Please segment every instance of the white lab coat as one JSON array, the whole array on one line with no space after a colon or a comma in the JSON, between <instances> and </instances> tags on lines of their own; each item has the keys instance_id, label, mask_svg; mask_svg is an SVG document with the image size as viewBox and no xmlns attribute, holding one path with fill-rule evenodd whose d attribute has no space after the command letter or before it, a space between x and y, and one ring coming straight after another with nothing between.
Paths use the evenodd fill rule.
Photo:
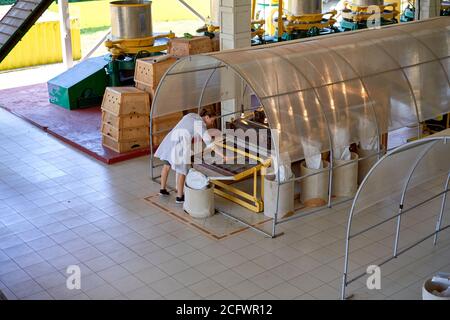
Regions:
<instances>
[{"instance_id":1,"label":"white lab coat","mask_svg":"<svg viewBox=\"0 0 450 320\"><path fill-rule=\"evenodd\" d=\"M171 130L163 140L155 153L155 157L169 162L173 170L180 174L186 175L190 167L192 151L191 148L193 138L195 139L202 138L208 148L213 147L214 143L210 135L208 134L206 125L202 118L197 114L193 113L189 113L183 117L181 121Z\"/></svg>"}]
</instances>

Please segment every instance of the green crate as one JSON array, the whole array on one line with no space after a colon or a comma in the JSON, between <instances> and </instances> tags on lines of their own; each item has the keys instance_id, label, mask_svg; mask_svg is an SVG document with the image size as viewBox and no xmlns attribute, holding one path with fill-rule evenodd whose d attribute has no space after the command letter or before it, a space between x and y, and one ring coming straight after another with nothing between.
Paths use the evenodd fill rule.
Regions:
<instances>
[{"instance_id":1,"label":"green crate","mask_svg":"<svg viewBox=\"0 0 450 320\"><path fill-rule=\"evenodd\" d=\"M73 67L63 73L52 79L47 82L49 97L49 101L64 108L71 110L89 107L91 106L100 105L107 85L107 75L105 69L108 63L103 56L99 57L91 58L77 64Z\"/></svg>"}]
</instances>

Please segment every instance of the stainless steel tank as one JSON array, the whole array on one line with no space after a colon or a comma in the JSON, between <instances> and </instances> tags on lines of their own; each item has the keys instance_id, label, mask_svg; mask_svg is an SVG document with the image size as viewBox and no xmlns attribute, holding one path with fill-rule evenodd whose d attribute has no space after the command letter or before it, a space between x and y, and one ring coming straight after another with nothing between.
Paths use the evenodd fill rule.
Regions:
<instances>
[{"instance_id":1,"label":"stainless steel tank","mask_svg":"<svg viewBox=\"0 0 450 320\"><path fill-rule=\"evenodd\" d=\"M290 0L289 5L288 11L293 15L297 16L307 14L311 14L322 13L322 0Z\"/></svg>"},{"instance_id":2,"label":"stainless steel tank","mask_svg":"<svg viewBox=\"0 0 450 320\"><path fill-rule=\"evenodd\" d=\"M384 0L353 0L349 2L351 2L356 5L360 6L364 6L377 5L377 6L382 5L384 4Z\"/></svg>"},{"instance_id":3,"label":"stainless steel tank","mask_svg":"<svg viewBox=\"0 0 450 320\"><path fill-rule=\"evenodd\" d=\"M113 40L122 39L132 39L148 37L152 36L152 24L151 1L128 0L124 1L114 1L110 3L111 21L111 36Z\"/></svg>"}]
</instances>

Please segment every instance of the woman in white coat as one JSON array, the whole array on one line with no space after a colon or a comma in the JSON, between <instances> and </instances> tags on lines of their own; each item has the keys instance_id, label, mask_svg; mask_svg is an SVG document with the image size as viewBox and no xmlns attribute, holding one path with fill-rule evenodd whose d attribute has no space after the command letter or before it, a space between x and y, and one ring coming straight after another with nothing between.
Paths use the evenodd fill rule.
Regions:
<instances>
[{"instance_id":1,"label":"woman in white coat","mask_svg":"<svg viewBox=\"0 0 450 320\"><path fill-rule=\"evenodd\" d=\"M206 149L214 149L214 141L208 133L206 128L212 126L216 119L216 114L212 111L204 108L199 114L193 113L186 114L182 119L169 133L163 140L155 153L155 157L157 157L164 162L161 174L161 184L160 195L170 195L166 188L169 173L171 168L178 174L177 187L177 193L176 202L180 203L184 202L184 185L186 176L190 167L191 159L191 153L192 139L196 139L201 138L206 145ZM218 150L214 150L219 156L223 157L222 153Z\"/></svg>"}]
</instances>

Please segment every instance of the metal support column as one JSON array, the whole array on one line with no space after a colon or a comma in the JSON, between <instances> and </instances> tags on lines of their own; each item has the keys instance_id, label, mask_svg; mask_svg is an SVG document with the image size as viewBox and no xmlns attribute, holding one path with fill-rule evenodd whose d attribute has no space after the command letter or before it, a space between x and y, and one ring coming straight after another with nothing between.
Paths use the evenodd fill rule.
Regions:
<instances>
[{"instance_id":1,"label":"metal support column","mask_svg":"<svg viewBox=\"0 0 450 320\"><path fill-rule=\"evenodd\" d=\"M67 69L71 68L73 64L73 58L71 37L70 26L70 20L69 11L68 0L58 0L59 17L61 38L61 42L62 54L63 62Z\"/></svg>"}]
</instances>

